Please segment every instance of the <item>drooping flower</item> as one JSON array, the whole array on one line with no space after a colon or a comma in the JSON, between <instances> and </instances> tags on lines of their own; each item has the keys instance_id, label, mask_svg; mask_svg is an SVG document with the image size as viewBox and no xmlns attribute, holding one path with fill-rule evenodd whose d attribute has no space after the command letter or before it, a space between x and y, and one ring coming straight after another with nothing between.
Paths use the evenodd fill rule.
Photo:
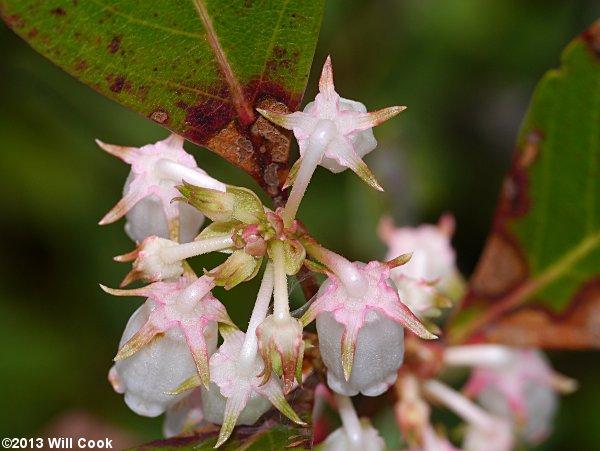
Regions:
<instances>
[{"instance_id":1,"label":"drooping flower","mask_svg":"<svg viewBox=\"0 0 600 451\"><path fill-rule=\"evenodd\" d=\"M224 342L210 360L210 386L208 390L203 387L202 392L205 416L208 421L222 425L216 448L225 442L231 434L236 424L253 424L273 405L282 413L291 420L299 424L304 424L285 399L282 388L276 377L271 377L264 384L259 376L264 372L264 363L259 354L254 351L249 354L245 351L245 333L235 330L223 330Z\"/></svg>"},{"instance_id":2,"label":"drooping flower","mask_svg":"<svg viewBox=\"0 0 600 451\"><path fill-rule=\"evenodd\" d=\"M325 312L317 316L317 330L319 337L319 348L321 357L327 368L327 384L335 392L349 396L353 396L359 393L368 396L377 396L385 392L395 381L397 377L397 371L402 363L404 354L403 327L383 314L376 311L367 311L360 329L354 336L355 343L347 343L351 338L346 330L344 325L336 320L333 313ZM344 366L352 369L347 379ZM352 358L352 363L343 364Z\"/></svg>"},{"instance_id":3,"label":"drooping flower","mask_svg":"<svg viewBox=\"0 0 600 451\"><path fill-rule=\"evenodd\" d=\"M319 84L319 92L314 101L307 104L304 110L285 115L271 111L257 110L265 117L276 124L293 131L300 148L300 159L296 162L286 185L291 185L298 171L303 159L308 157L311 145L316 147L317 156L315 164L319 164L333 172L340 172L349 168L371 186L377 189L382 190L375 177L361 158L377 146L371 128L395 116L407 107L396 106L369 113L362 103L342 98L335 90L331 60L328 56L323 68Z\"/></svg>"},{"instance_id":4,"label":"drooping flower","mask_svg":"<svg viewBox=\"0 0 600 451\"><path fill-rule=\"evenodd\" d=\"M385 260L390 260L408 252L413 253L410 261L403 265L396 268L391 272L393 280L397 274L428 282L437 281L442 285L447 282L449 278L456 269L455 264L455 252L450 241L454 231L454 218L449 215L443 215L437 225L423 224L417 227L407 227L395 228L391 218L386 216L380 223L378 231L380 237L389 248Z\"/></svg>"},{"instance_id":5,"label":"drooping flower","mask_svg":"<svg viewBox=\"0 0 600 451\"><path fill-rule=\"evenodd\" d=\"M279 376L283 376L284 382L284 393L289 393L294 385L294 379L301 383L301 369L304 349L303 332L303 326L299 320L288 315L282 318L270 314L257 328L258 346L265 364L264 373L264 380L268 380L273 371Z\"/></svg>"},{"instance_id":6,"label":"drooping flower","mask_svg":"<svg viewBox=\"0 0 600 451\"><path fill-rule=\"evenodd\" d=\"M183 149L184 138L172 133L167 139L143 146L139 148L118 146L96 141L101 148L131 165L131 171L126 181L123 198L99 221L101 225L112 223L127 214L126 233L135 241L141 241L152 235L188 242L196 236L204 218L200 212L185 204L170 202L180 194L174 186L184 180L199 186L225 192L225 185L207 174L198 167L193 157Z\"/></svg>"},{"instance_id":7,"label":"drooping flower","mask_svg":"<svg viewBox=\"0 0 600 451\"><path fill-rule=\"evenodd\" d=\"M356 263L351 263L337 255L314 246L308 246L307 251L329 266L331 271L317 294L316 299L300 320L306 325L316 318L320 352L328 371L328 384L334 391L351 397L359 392L369 396L376 396L382 393L394 383L403 358L403 326L422 338L431 339L437 338L425 328L416 317L400 300L397 291L389 284L390 264L373 261L366 266Z\"/></svg>"},{"instance_id":8,"label":"drooping flower","mask_svg":"<svg viewBox=\"0 0 600 451\"><path fill-rule=\"evenodd\" d=\"M109 373L109 379L115 391L124 395L125 403L137 414L150 417L158 416L181 401L186 395L171 395L167 393L197 372L194 360L181 330L172 327L162 335L155 338L151 346L145 346L125 360L117 360ZM120 343L121 348L127 344L144 326L159 306L155 301L149 299L133 314L128 323ZM216 348L217 332L216 323L211 322L204 329L204 338L209 352Z\"/></svg>"},{"instance_id":9,"label":"drooping flower","mask_svg":"<svg viewBox=\"0 0 600 451\"><path fill-rule=\"evenodd\" d=\"M218 322L231 325L232 323L223 305L212 295L211 290L214 286L212 278L208 276L203 276L191 282L189 277L182 277L176 282L158 282L139 288L131 290L116 290L101 286L107 293L119 296L142 296L153 300L153 307L144 323L135 330L121 343L120 348L115 358L117 362L130 358L143 349L155 347L147 345L159 335L174 329L183 334L190 354L194 361L201 380L204 385L208 385L209 379L209 370L208 366L209 348L206 337L207 329L213 327ZM167 388L171 390L175 389L179 383ZM165 364L168 372L169 366Z\"/></svg>"},{"instance_id":10,"label":"drooping flower","mask_svg":"<svg viewBox=\"0 0 600 451\"><path fill-rule=\"evenodd\" d=\"M475 366L464 391L471 396L476 396L481 405L495 414L513 422L521 437L530 444L535 444L545 439L551 430L553 418L558 407L558 392L569 392L575 388L575 382L553 371L549 363L542 353L534 349L512 349L504 347L507 357L495 365L485 361Z\"/></svg>"},{"instance_id":11,"label":"drooping flower","mask_svg":"<svg viewBox=\"0 0 600 451\"><path fill-rule=\"evenodd\" d=\"M443 215L437 225L424 224L414 228L410 227L395 228L391 218L386 216L381 220L378 231L381 239L388 247L386 259L392 259L408 252L412 253L412 259L404 265L394 268L391 273L391 278L399 292L400 298L419 318L436 316L439 312L439 307L450 307L448 299L439 293L445 292L458 277L458 271L455 264L455 252L450 242L454 229L454 219L449 215Z\"/></svg>"}]
</instances>

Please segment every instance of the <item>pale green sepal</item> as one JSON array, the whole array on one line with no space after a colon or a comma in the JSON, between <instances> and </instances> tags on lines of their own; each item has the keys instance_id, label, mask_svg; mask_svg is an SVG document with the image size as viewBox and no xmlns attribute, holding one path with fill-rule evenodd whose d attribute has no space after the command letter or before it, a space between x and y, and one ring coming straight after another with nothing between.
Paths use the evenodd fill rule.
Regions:
<instances>
[{"instance_id":1,"label":"pale green sepal","mask_svg":"<svg viewBox=\"0 0 600 451\"><path fill-rule=\"evenodd\" d=\"M305 259L303 263L309 270L313 272L324 273L330 272L329 268L325 265L317 261L306 259Z\"/></svg>"},{"instance_id":2,"label":"pale green sepal","mask_svg":"<svg viewBox=\"0 0 600 451\"><path fill-rule=\"evenodd\" d=\"M213 221L219 222L223 222L231 220L233 216L235 201L235 197L232 193L205 188L195 186L183 181L183 185L175 186L183 196L183 198L176 198L173 200L180 200L192 205Z\"/></svg>"},{"instance_id":3,"label":"pale green sepal","mask_svg":"<svg viewBox=\"0 0 600 451\"><path fill-rule=\"evenodd\" d=\"M176 388L172 391L167 392L167 394L172 395L177 395L181 394L198 387L203 384L202 383L199 373L195 373L194 375L187 379L183 382Z\"/></svg>"},{"instance_id":4,"label":"pale green sepal","mask_svg":"<svg viewBox=\"0 0 600 451\"><path fill-rule=\"evenodd\" d=\"M258 224L266 220L266 216L264 210L264 206L256 194L252 191L243 187L231 186L227 186L227 193L233 195L234 199L233 218L238 220L246 224Z\"/></svg>"},{"instance_id":5,"label":"pale green sepal","mask_svg":"<svg viewBox=\"0 0 600 451\"><path fill-rule=\"evenodd\" d=\"M239 329L237 327L234 323L228 324L230 323L219 323L218 327L219 331L219 332L225 341L226 340L231 339Z\"/></svg>"},{"instance_id":6,"label":"pale green sepal","mask_svg":"<svg viewBox=\"0 0 600 451\"><path fill-rule=\"evenodd\" d=\"M304 353L306 346L305 341L303 340L300 345L297 363L296 374L296 380L299 385L302 385L302 375L303 363Z\"/></svg>"},{"instance_id":7,"label":"pale green sepal","mask_svg":"<svg viewBox=\"0 0 600 451\"><path fill-rule=\"evenodd\" d=\"M366 183L371 187L379 191L384 191L377 179L368 166L359 158L358 158L351 163L353 163L349 168L354 172Z\"/></svg>"},{"instance_id":8,"label":"pale green sepal","mask_svg":"<svg viewBox=\"0 0 600 451\"><path fill-rule=\"evenodd\" d=\"M404 265L410 261L413 255L412 251L409 253L404 253L393 259L384 263L384 265L390 268L391 269Z\"/></svg>"},{"instance_id":9,"label":"pale green sepal","mask_svg":"<svg viewBox=\"0 0 600 451\"><path fill-rule=\"evenodd\" d=\"M248 394L244 391L235 391L230 398L228 398L226 403L223 421L218 440L215 446L216 449L221 446L230 436L236 424L238 418L247 403Z\"/></svg>"},{"instance_id":10,"label":"pale green sepal","mask_svg":"<svg viewBox=\"0 0 600 451\"><path fill-rule=\"evenodd\" d=\"M117 354L114 358L114 361L124 360L136 353L156 337L159 333L164 332L152 323L146 323L120 348Z\"/></svg>"},{"instance_id":11,"label":"pale green sepal","mask_svg":"<svg viewBox=\"0 0 600 451\"><path fill-rule=\"evenodd\" d=\"M292 186L295 182L302 161L302 157L300 157L293 165L290 170L287 177L285 182L282 188L285 189Z\"/></svg>"},{"instance_id":12,"label":"pale green sepal","mask_svg":"<svg viewBox=\"0 0 600 451\"><path fill-rule=\"evenodd\" d=\"M345 380L348 381L351 375L356 348L356 344L359 330L361 328L349 323L346 327L342 336L341 353L342 366L344 374Z\"/></svg>"},{"instance_id":13,"label":"pale green sepal","mask_svg":"<svg viewBox=\"0 0 600 451\"><path fill-rule=\"evenodd\" d=\"M235 250L232 254L226 261L211 271L207 271L206 274L214 278L214 283L228 290L243 282L250 280L255 277L259 270L263 259L254 257L241 250Z\"/></svg>"},{"instance_id":14,"label":"pale green sepal","mask_svg":"<svg viewBox=\"0 0 600 451\"><path fill-rule=\"evenodd\" d=\"M285 271L287 275L293 275L297 274L304 263L306 256L306 252L304 248L300 242L296 240L289 240L284 241Z\"/></svg>"},{"instance_id":15,"label":"pale green sepal","mask_svg":"<svg viewBox=\"0 0 600 451\"><path fill-rule=\"evenodd\" d=\"M305 427L306 423L302 421L287 401L278 383L274 379L270 379L267 383L258 389L260 393L264 396L283 414L292 421Z\"/></svg>"}]
</instances>

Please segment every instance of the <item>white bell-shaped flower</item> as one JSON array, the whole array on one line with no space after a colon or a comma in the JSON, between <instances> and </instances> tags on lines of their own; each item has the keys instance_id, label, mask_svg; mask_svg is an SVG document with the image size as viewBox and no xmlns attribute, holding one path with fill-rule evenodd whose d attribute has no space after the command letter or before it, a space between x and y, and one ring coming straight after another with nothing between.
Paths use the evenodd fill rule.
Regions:
<instances>
[{"instance_id":1,"label":"white bell-shaped flower","mask_svg":"<svg viewBox=\"0 0 600 451\"><path fill-rule=\"evenodd\" d=\"M319 348L321 356L328 370L327 375L327 382L329 387L336 392L348 396L353 396L359 393L369 396L377 396L385 392L396 381L398 368L402 365L404 350L404 331L402 326L382 313L371 310L366 313L364 322L358 333L351 375L347 382L342 365L342 338L345 329L344 325L336 321L332 313L326 312L319 315L316 322L319 339Z\"/></svg>"},{"instance_id":2,"label":"white bell-shaped flower","mask_svg":"<svg viewBox=\"0 0 600 451\"><path fill-rule=\"evenodd\" d=\"M172 395L168 393L177 387L183 382L196 373L196 365L190 351L184 335L180 329L172 328L154 340L150 345L144 347L128 358L117 361L111 370L109 377L115 391L124 394L126 404L137 414L150 417L158 416L183 399L186 395ZM157 308L158 304L151 300L147 300L130 318L120 343L120 347L126 344L147 322L152 312ZM208 326L211 330L205 336L212 342L212 348L216 347L216 322Z\"/></svg>"},{"instance_id":3,"label":"white bell-shaped flower","mask_svg":"<svg viewBox=\"0 0 600 451\"><path fill-rule=\"evenodd\" d=\"M172 199L179 196L176 186L184 180L197 186L222 191L226 190L226 185L209 176L198 167L194 158L183 148L184 138L172 133L167 139L143 146L139 148L119 146L96 141L101 148L132 166L124 188L123 197L100 221L101 225L115 222L123 216L127 216L126 232L133 240L140 241L153 235L185 242L191 241L197 234L205 218L200 212L181 202L172 203Z\"/></svg>"},{"instance_id":4,"label":"white bell-shaped flower","mask_svg":"<svg viewBox=\"0 0 600 451\"><path fill-rule=\"evenodd\" d=\"M400 300L397 292L389 281L390 270L399 262L382 263L374 260L368 264L352 263L340 256L324 249L309 246L309 252L329 267L328 279L323 283L314 300L301 319L305 326L316 318L320 352L328 371L328 384L334 391L351 397L359 393L370 396L376 396L384 392L396 380L398 367L402 364L404 327L424 339L437 339Z\"/></svg>"}]
</instances>

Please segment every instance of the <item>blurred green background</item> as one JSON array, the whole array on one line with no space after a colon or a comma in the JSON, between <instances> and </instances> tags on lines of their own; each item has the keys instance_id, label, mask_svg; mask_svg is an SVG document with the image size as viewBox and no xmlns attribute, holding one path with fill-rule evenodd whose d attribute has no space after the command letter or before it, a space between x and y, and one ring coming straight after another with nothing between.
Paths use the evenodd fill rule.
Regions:
<instances>
[{"instance_id":1,"label":"blurred green background","mask_svg":"<svg viewBox=\"0 0 600 451\"><path fill-rule=\"evenodd\" d=\"M385 195L369 189L350 173L337 176L318 169L299 215L320 241L354 259L366 260L383 256L385 250L374 233L380 215L390 211L399 225L435 221L445 210L455 214L458 226L455 241L461 269L469 275L483 245L503 175L509 165L514 139L536 82L545 71L558 65L560 52L568 41L600 16L598 0L372 0L368 1L328 0L306 99L314 96L318 74L327 54L332 54L337 89L342 96L363 101L370 110L395 104L408 105L408 111L374 131L380 147L366 159L386 189ZM99 282L115 287L128 269L110 258L133 249L120 224L98 228L97 221L118 200L129 168L97 148L92 139L137 146L164 138L167 131L99 95L36 54L4 26L0 25L0 295L1 304L0 429L3 437L32 437L49 429L66 411L85 411L101 421L119 427L139 441L159 438L161 420L136 417L105 380L125 323L142 300L112 298L98 289ZM557 369L581 381L581 390L563 399L554 434L540 450L600 449L600 433L596 416L600 398L600 358L591 353L552 354ZM202 167L225 182L255 186L248 176L207 151L188 144ZM231 292L217 292L238 324L245 326L257 286L255 281ZM200 264L209 266L213 260L204 258ZM389 415L380 421L390 426ZM398 443L392 431L389 441Z\"/></svg>"}]
</instances>

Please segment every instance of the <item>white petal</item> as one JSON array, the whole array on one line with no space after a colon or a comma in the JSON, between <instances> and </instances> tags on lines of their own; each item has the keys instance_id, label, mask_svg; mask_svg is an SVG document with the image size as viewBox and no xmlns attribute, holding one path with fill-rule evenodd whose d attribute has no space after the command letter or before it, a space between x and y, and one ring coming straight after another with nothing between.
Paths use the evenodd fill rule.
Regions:
<instances>
[{"instance_id":1,"label":"white petal","mask_svg":"<svg viewBox=\"0 0 600 451\"><path fill-rule=\"evenodd\" d=\"M321 313L317 318L317 329L319 336L319 346L322 358L328 369L328 384L334 391L347 396L354 396L359 392L368 396L377 396L386 391L396 380L398 368L401 366L404 352L403 329L400 325L380 312L368 311L363 327L359 330L352 372L348 383L344 377L341 359L341 342L344 326L336 321L331 313Z\"/></svg>"}]
</instances>

